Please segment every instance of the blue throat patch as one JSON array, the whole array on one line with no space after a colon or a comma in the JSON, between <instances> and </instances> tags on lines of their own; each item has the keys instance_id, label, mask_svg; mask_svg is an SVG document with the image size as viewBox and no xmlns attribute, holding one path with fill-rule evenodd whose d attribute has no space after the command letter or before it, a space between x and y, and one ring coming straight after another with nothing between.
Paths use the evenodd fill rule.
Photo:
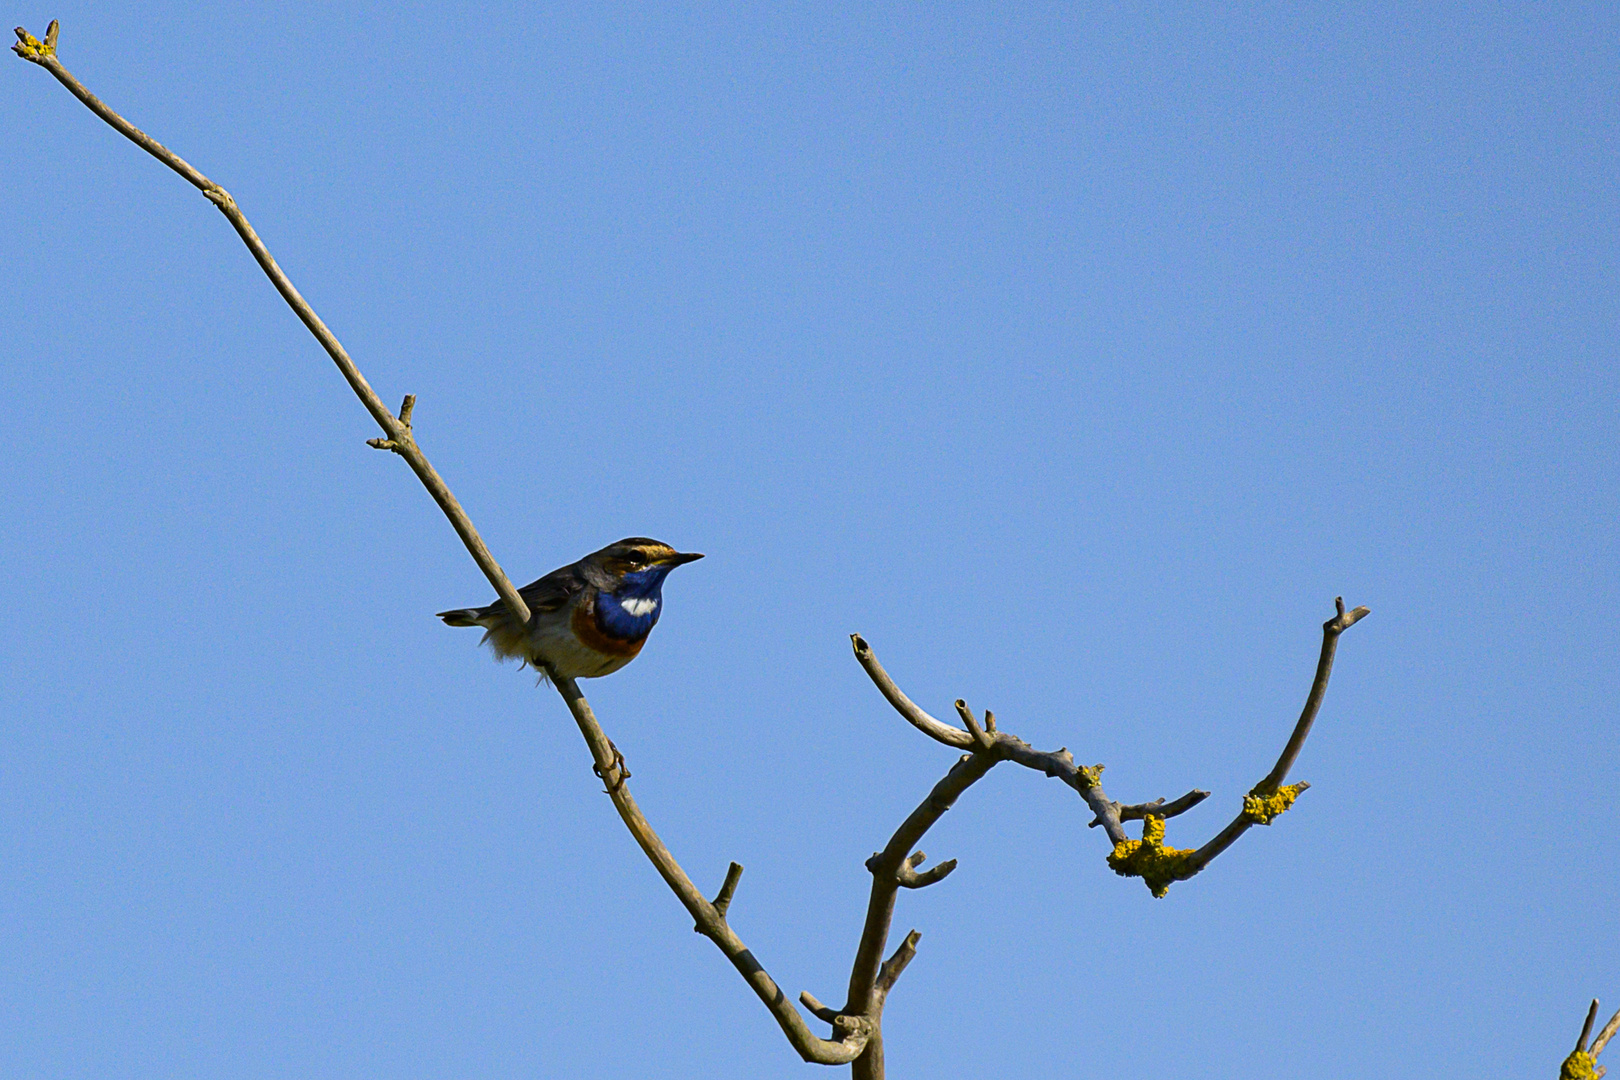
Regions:
<instances>
[{"instance_id":1,"label":"blue throat patch","mask_svg":"<svg viewBox=\"0 0 1620 1080\"><path fill-rule=\"evenodd\" d=\"M658 620L662 608L661 589L663 582L673 567L654 567L626 575L613 593L598 593L596 607L598 628L606 635L621 640L633 641L646 637Z\"/></svg>"}]
</instances>

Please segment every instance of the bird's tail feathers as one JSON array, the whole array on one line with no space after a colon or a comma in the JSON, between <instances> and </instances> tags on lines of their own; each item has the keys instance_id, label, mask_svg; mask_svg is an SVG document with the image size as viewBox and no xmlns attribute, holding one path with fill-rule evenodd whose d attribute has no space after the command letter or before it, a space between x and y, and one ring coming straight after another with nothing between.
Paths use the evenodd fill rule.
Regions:
<instances>
[{"instance_id":1,"label":"bird's tail feathers","mask_svg":"<svg viewBox=\"0 0 1620 1080\"><path fill-rule=\"evenodd\" d=\"M446 624L455 627L468 627L481 625L479 620L481 613L479 609L456 609L437 613L437 617L441 618Z\"/></svg>"}]
</instances>

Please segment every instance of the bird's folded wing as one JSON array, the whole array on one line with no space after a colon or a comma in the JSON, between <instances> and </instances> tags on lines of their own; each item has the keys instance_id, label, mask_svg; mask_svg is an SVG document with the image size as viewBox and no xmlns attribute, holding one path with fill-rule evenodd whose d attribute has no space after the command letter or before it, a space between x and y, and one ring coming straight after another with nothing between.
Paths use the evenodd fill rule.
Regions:
<instances>
[{"instance_id":1,"label":"bird's folded wing","mask_svg":"<svg viewBox=\"0 0 1620 1080\"><path fill-rule=\"evenodd\" d=\"M554 612L562 608L587 587L586 581L579 575L574 566L570 565L557 569L520 589L519 593L533 612Z\"/></svg>"}]
</instances>

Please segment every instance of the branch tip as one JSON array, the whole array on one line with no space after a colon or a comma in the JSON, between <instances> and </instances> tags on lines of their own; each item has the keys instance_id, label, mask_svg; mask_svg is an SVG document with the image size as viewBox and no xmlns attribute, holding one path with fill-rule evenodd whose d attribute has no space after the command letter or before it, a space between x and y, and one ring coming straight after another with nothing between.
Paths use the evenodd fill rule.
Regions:
<instances>
[{"instance_id":1,"label":"branch tip","mask_svg":"<svg viewBox=\"0 0 1620 1080\"><path fill-rule=\"evenodd\" d=\"M926 860L926 855L922 851L917 851L907 858L896 870L896 881L902 887L910 889L922 888L944 879L957 867L958 863L954 858L940 863L926 871L919 872L916 868Z\"/></svg>"},{"instance_id":2,"label":"branch tip","mask_svg":"<svg viewBox=\"0 0 1620 1080\"><path fill-rule=\"evenodd\" d=\"M404 398L399 412L398 419L401 424L408 428L411 426L411 417L416 401L416 396L413 394L407 394Z\"/></svg>"},{"instance_id":3,"label":"branch tip","mask_svg":"<svg viewBox=\"0 0 1620 1080\"><path fill-rule=\"evenodd\" d=\"M971 733L936 719L914 703L894 682L878 661L867 642L858 634L851 634L851 640L856 658L882 695L907 721L934 740L961 749L972 749L977 745Z\"/></svg>"},{"instance_id":4,"label":"branch tip","mask_svg":"<svg viewBox=\"0 0 1620 1080\"><path fill-rule=\"evenodd\" d=\"M995 741L979 724L972 712L963 699L956 699L955 707L963 720L973 741L974 747L977 751L984 752L991 750L995 746Z\"/></svg>"},{"instance_id":5,"label":"branch tip","mask_svg":"<svg viewBox=\"0 0 1620 1080\"><path fill-rule=\"evenodd\" d=\"M1575 1048L1576 1053L1586 1052L1588 1040L1593 1027L1599 1006L1599 1000L1594 998L1591 1003Z\"/></svg>"},{"instance_id":6,"label":"branch tip","mask_svg":"<svg viewBox=\"0 0 1620 1080\"><path fill-rule=\"evenodd\" d=\"M55 56L59 23L53 20L47 30L46 39L43 43L22 27L15 27L14 32L19 40L12 46L12 50L23 59L42 64L45 58Z\"/></svg>"},{"instance_id":7,"label":"branch tip","mask_svg":"<svg viewBox=\"0 0 1620 1080\"><path fill-rule=\"evenodd\" d=\"M920 939L920 932L913 928L888 960L884 961L880 968L875 985L879 995L886 996L915 955L917 943Z\"/></svg>"},{"instance_id":8,"label":"branch tip","mask_svg":"<svg viewBox=\"0 0 1620 1080\"><path fill-rule=\"evenodd\" d=\"M836 1010L828 1008L807 991L801 991L800 998L801 1003L816 1017L830 1024L834 1023L839 1015Z\"/></svg>"},{"instance_id":9,"label":"branch tip","mask_svg":"<svg viewBox=\"0 0 1620 1080\"><path fill-rule=\"evenodd\" d=\"M1333 634L1341 633L1371 613L1369 608L1365 606L1359 606L1347 612L1341 597L1335 597L1336 615L1324 624L1324 630Z\"/></svg>"}]
</instances>

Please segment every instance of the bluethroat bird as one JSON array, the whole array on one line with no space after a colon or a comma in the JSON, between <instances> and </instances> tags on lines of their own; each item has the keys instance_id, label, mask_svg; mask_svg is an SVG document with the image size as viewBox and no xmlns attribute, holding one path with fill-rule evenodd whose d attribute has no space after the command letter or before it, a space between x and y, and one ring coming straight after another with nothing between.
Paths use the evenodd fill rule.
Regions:
<instances>
[{"instance_id":1,"label":"bluethroat bird","mask_svg":"<svg viewBox=\"0 0 1620 1080\"><path fill-rule=\"evenodd\" d=\"M661 542L644 537L626 538L550 573L518 590L532 612L527 626L517 623L500 599L487 607L444 611L437 614L450 626L480 626L486 630L484 638L499 658L518 658L544 674L567 678L593 678L616 672L636 657L659 618L663 604L661 590L666 577L675 567L704 557L697 553L682 553Z\"/></svg>"}]
</instances>

